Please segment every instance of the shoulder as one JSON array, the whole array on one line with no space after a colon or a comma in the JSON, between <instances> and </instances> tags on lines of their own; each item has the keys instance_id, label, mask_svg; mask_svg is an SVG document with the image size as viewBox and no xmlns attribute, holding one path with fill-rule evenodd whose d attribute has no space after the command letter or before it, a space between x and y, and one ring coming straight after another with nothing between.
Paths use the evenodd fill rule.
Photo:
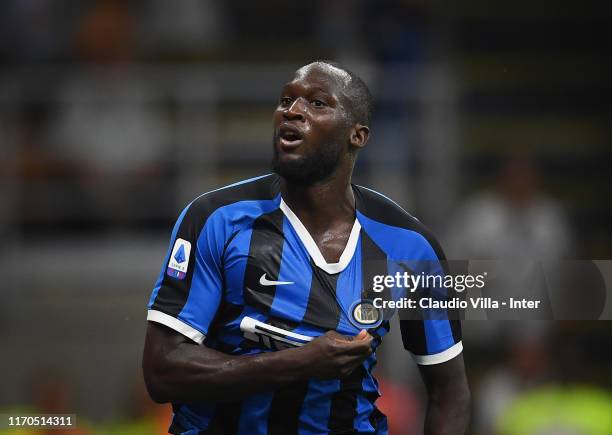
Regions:
<instances>
[{"instance_id":1,"label":"shoulder","mask_svg":"<svg viewBox=\"0 0 612 435\"><path fill-rule=\"evenodd\" d=\"M381 193L369 188L357 185L353 185L356 198L356 207L358 212L365 218L366 226L381 228L381 230L389 233L391 237L402 237L402 235L408 235L412 244L422 245L427 248L433 250L438 259L445 259L443 251L438 241L432 232L420 221L393 200Z\"/></svg>"},{"instance_id":2,"label":"shoulder","mask_svg":"<svg viewBox=\"0 0 612 435\"><path fill-rule=\"evenodd\" d=\"M196 232L202 229L209 220L229 221L235 220L250 214L255 215L265 213L268 208L274 207L275 199L278 195L280 188L278 177L274 174L269 174L245 180L207 192L197 197L184 208L179 219L182 226L189 226Z\"/></svg>"},{"instance_id":3,"label":"shoulder","mask_svg":"<svg viewBox=\"0 0 612 435\"><path fill-rule=\"evenodd\" d=\"M188 206L194 213L208 215L220 208L237 203L245 201L263 201L275 199L279 191L279 184L278 177L274 174L265 175L241 181L204 193L193 200Z\"/></svg>"}]
</instances>

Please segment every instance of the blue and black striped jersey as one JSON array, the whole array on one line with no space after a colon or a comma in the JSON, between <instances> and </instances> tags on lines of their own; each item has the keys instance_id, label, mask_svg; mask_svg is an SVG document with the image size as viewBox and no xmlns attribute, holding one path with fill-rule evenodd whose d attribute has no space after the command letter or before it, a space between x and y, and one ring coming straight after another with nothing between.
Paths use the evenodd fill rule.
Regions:
<instances>
[{"instance_id":1,"label":"blue and black striped jersey","mask_svg":"<svg viewBox=\"0 0 612 435\"><path fill-rule=\"evenodd\" d=\"M148 320L166 325L198 343L229 354L242 355L281 350L289 346L300 346L331 329L346 335L355 335L362 329L360 322L369 327L376 348L389 329L389 319L363 312L355 316L355 305L367 297L374 276L388 274L387 265L396 260L438 261L445 259L438 243L418 221L385 196L364 187L352 185L356 201L356 218L346 247L337 263L327 263L307 230L281 197L279 176L271 174L242 182L204 194L188 205L180 215L172 233L170 247L148 305ZM377 383L372 373L377 360L375 352L346 379L330 380L313 379L230 403L207 404L173 403L174 416L169 433L182 434L268 434L387 433L386 417L374 406L379 395ZM404 345L419 364L433 364L447 361L462 351L460 323L443 317L432 320L401 320L400 327Z\"/></svg>"}]
</instances>

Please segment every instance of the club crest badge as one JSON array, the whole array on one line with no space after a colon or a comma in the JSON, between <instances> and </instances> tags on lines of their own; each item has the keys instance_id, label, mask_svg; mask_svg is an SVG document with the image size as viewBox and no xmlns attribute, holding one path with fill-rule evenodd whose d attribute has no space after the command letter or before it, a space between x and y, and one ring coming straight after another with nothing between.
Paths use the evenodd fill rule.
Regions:
<instances>
[{"instance_id":1,"label":"club crest badge","mask_svg":"<svg viewBox=\"0 0 612 435\"><path fill-rule=\"evenodd\" d=\"M167 275L181 280L185 278L189 263L191 247L191 242L178 238L173 247L166 271Z\"/></svg>"},{"instance_id":2,"label":"club crest badge","mask_svg":"<svg viewBox=\"0 0 612 435\"><path fill-rule=\"evenodd\" d=\"M377 328L382 322L383 318L381 310L375 307L370 300L358 300L351 305L350 312L350 319L354 326L364 329Z\"/></svg>"}]
</instances>

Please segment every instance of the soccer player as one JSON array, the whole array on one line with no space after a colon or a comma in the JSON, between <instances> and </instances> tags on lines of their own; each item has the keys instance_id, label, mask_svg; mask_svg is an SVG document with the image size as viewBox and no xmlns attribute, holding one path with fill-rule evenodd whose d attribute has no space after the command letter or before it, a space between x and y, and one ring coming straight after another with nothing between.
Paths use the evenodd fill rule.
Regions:
<instances>
[{"instance_id":1,"label":"soccer player","mask_svg":"<svg viewBox=\"0 0 612 435\"><path fill-rule=\"evenodd\" d=\"M386 264L401 259L436 261L445 259L437 242L417 220L384 195L350 183L357 153L368 142L371 96L363 80L342 66L329 62L315 62L300 68L282 90L273 118L273 174L251 179L204 194L185 207L172 232L169 250L148 306L148 326L143 359L144 375L151 398L159 403L172 402L174 413L170 434L268 434L387 433L386 417L374 406L379 393L372 372L376 362L375 352L390 324L368 299L373 276L387 273ZM425 434L464 434L469 416L469 394L462 355L460 323L446 317L433 320L400 320L403 344L417 362L428 392Z\"/></svg>"}]
</instances>

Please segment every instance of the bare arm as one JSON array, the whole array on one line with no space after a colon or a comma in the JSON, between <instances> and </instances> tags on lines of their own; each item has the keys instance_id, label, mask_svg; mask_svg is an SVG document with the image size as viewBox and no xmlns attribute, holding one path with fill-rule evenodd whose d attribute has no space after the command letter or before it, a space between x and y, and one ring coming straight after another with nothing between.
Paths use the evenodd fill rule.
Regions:
<instances>
[{"instance_id":1,"label":"bare arm","mask_svg":"<svg viewBox=\"0 0 612 435\"><path fill-rule=\"evenodd\" d=\"M290 349L245 356L232 356L193 342L171 329L153 322L148 322L143 358L143 370L147 388L153 400L159 403L172 402L213 402L237 400L259 392L273 390L284 385L313 377L330 378L347 376L371 354L371 336L363 332L352 341L336 333L330 332L299 348Z\"/></svg>"},{"instance_id":2,"label":"bare arm","mask_svg":"<svg viewBox=\"0 0 612 435\"><path fill-rule=\"evenodd\" d=\"M444 363L433 365L420 365L419 368L428 392L428 403L425 424L425 435L453 435L462 434L466 432L470 417L471 403L470 392L465 371L463 356L460 355Z\"/></svg>"}]
</instances>

